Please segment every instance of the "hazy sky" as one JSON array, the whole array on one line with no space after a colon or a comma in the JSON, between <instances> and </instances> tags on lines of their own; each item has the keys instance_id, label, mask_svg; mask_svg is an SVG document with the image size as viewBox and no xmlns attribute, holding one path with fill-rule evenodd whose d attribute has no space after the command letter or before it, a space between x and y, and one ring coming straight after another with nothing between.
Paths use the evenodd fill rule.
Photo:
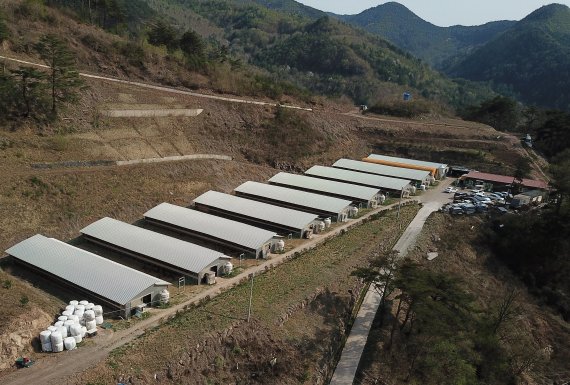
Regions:
<instances>
[{"instance_id":1,"label":"hazy sky","mask_svg":"<svg viewBox=\"0 0 570 385\"><path fill-rule=\"evenodd\" d=\"M503 20L519 20L540 7L554 2L570 6L570 0L549 1L533 0L397 0L423 19L440 26L459 25L479 25L490 21ZM333 12L339 14L357 14L364 10L388 2L380 0L296 0L302 3L321 10Z\"/></svg>"}]
</instances>

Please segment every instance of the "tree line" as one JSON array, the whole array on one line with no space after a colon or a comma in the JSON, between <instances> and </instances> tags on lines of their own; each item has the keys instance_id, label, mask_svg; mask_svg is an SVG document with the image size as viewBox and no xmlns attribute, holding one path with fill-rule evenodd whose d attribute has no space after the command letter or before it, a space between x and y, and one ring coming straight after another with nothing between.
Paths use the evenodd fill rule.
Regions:
<instances>
[{"instance_id":1,"label":"tree line","mask_svg":"<svg viewBox=\"0 0 570 385\"><path fill-rule=\"evenodd\" d=\"M63 106L76 100L78 90L83 86L83 82L80 78L75 63L75 57L65 41L54 35L43 35L34 47L40 57L49 68L46 72L30 66L21 66L16 69L7 69L3 67L0 77L0 118L4 124L11 122L19 122L23 120L30 119L38 123L46 123L54 120Z\"/></svg>"},{"instance_id":2,"label":"tree line","mask_svg":"<svg viewBox=\"0 0 570 385\"><path fill-rule=\"evenodd\" d=\"M487 100L478 105L469 107L459 112L462 118L483 123L491 126L500 131L507 131L528 133L533 135L535 147L550 159L570 147L570 113L566 111L540 108L535 106L525 106L508 97L498 96L492 99Z\"/></svg>"}]
</instances>

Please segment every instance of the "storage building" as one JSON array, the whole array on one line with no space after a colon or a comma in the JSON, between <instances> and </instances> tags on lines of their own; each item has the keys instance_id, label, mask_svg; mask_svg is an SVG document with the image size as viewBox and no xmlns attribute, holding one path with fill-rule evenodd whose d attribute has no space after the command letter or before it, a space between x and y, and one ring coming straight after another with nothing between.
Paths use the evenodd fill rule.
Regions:
<instances>
[{"instance_id":1,"label":"storage building","mask_svg":"<svg viewBox=\"0 0 570 385\"><path fill-rule=\"evenodd\" d=\"M351 201L313 193L283 187L274 185L248 181L237 187L234 191L236 195L247 198L294 209L316 214L323 218L329 217L333 220L341 222L347 220L350 212Z\"/></svg>"},{"instance_id":2,"label":"storage building","mask_svg":"<svg viewBox=\"0 0 570 385\"><path fill-rule=\"evenodd\" d=\"M508 176L472 171L460 178L460 182L467 187L474 186L479 184L488 185L488 190L505 191L511 188L514 180L514 176ZM521 188L529 190L534 189L547 190L549 185L545 182L540 180L533 180L524 178L521 184Z\"/></svg>"},{"instance_id":3,"label":"storage building","mask_svg":"<svg viewBox=\"0 0 570 385\"><path fill-rule=\"evenodd\" d=\"M198 210L229 218L247 223L276 232L282 235L289 235L308 238L312 235L318 216L314 214L273 205L261 202L214 191L209 191L194 199L194 205Z\"/></svg>"},{"instance_id":4,"label":"storage building","mask_svg":"<svg viewBox=\"0 0 570 385\"><path fill-rule=\"evenodd\" d=\"M390 166L412 169L427 171L431 173L434 178L440 179L446 176L449 167L445 164L417 160L404 158L381 155L376 154L372 154L362 160L362 161L373 163L382 164Z\"/></svg>"},{"instance_id":5,"label":"storage building","mask_svg":"<svg viewBox=\"0 0 570 385\"><path fill-rule=\"evenodd\" d=\"M268 254L276 246L278 241L276 233L246 224L198 211L166 203L162 203L148 211L144 215L145 219L151 223L213 243L225 248L247 254L257 258L266 258Z\"/></svg>"},{"instance_id":6,"label":"storage building","mask_svg":"<svg viewBox=\"0 0 570 385\"><path fill-rule=\"evenodd\" d=\"M160 294L171 284L160 279L115 262L60 241L40 235L36 235L17 244L6 251L17 262L55 281L73 289L69 297L85 296L112 309L122 310L125 317L129 317L132 309L141 304L157 304L160 300Z\"/></svg>"},{"instance_id":7,"label":"storage building","mask_svg":"<svg viewBox=\"0 0 570 385\"><path fill-rule=\"evenodd\" d=\"M394 178L398 178L412 181L417 188L421 185L429 185L435 180L431 175L429 171L418 170L396 167L379 164L348 159L341 159L333 164L334 168L349 170L372 174L385 176Z\"/></svg>"},{"instance_id":8,"label":"storage building","mask_svg":"<svg viewBox=\"0 0 570 385\"><path fill-rule=\"evenodd\" d=\"M231 258L219 252L142 228L107 217L100 220L82 229L81 232L86 239L94 243L99 244L126 255L136 258L156 267L178 274L194 283L213 283L218 270L224 268Z\"/></svg>"},{"instance_id":9,"label":"storage building","mask_svg":"<svg viewBox=\"0 0 570 385\"><path fill-rule=\"evenodd\" d=\"M302 175L293 174L281 172L269 179L269 183L272 184L325 195L336 197L342 199L350 200L355 205L363 207L376 207L382 194L380 189L361 186L348 183L333 181Z\"/></svg>"},{"instance_id":10,"label":"storage building","mask_svg":"<svg viewBox=\"0 0 570 385\"><path fill-rule=\"evenodd\" d=\"M340 169L331 167L318 166L314 166L305 172L305 175L319 178L353 184L361 186L379 189L384 192L388 192L398 196L402 193L409 194L411 187L411 181L407 180L371 174L356 171Z\"/></svg>"}]
</instances>

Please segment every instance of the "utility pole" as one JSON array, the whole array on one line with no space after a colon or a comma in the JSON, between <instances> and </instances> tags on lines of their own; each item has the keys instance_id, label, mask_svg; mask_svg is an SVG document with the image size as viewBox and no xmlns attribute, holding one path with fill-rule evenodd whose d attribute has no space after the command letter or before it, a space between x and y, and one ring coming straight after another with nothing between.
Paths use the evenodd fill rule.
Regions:
<instances>
[{"instance_id":1,"label":"utility pole","mask_svg":"<svg viewBox=\"0 0 570 385\"><path fill-rule=\"evenodd\" d=\"M254 281L254 277L255 273L252 273L251 276L251 284L249 301L248 314L247 320L248 324L250 322L252 305L252 298Z\"/></svg>"},{"instance_id":2,"label":"utility pole","mask_svg":"<svg viewBox=\"0 0 570 385\"><path fill-rule=\"evenodd\" d=\"M401 225L400 216L400 212L402 200L403 198L404 189L402 186L400 198L398 206L397 218L399 226L400 231L401 229Z\"/></svg>"}]
</instances>

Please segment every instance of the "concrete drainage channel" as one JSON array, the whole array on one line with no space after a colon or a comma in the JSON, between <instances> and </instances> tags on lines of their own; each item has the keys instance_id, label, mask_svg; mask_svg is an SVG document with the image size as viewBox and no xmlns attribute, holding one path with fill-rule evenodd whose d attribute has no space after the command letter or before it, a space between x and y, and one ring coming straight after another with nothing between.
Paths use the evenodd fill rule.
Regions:
<instances>
[{"instance_id":1,"label":"concrete drainage channel","mask_svg":"<svg viewBox=\"0 0 570 385\"><path fill-rule=\"evenodd\" d=\"M158 158L151 158L119 161L109 160L83 161L70 161L47 163L34 163L30 165L34 169L49 169L72 168L102 167L109 166L124 166L140 164L157 163L190 160L225 160L229 161L233 160L232 156L212 154L194 154L190 155L174 156Z\"/></svg>"}]
</instances>

